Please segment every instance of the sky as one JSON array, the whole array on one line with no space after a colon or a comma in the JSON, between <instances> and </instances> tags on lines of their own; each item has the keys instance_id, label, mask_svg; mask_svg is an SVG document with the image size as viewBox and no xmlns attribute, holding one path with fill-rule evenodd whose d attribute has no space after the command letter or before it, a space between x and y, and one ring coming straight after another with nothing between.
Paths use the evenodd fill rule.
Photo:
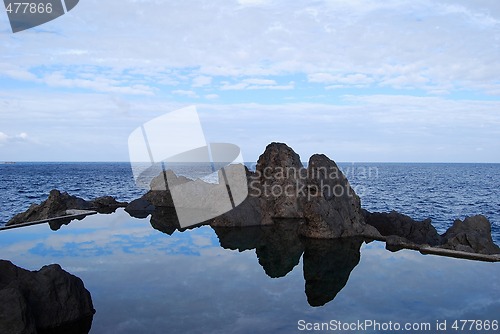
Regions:
<instances>
[{"instance_id":1,"label":"sky","mask_svg":"<svg viewBox=\"0 0 500 334\"><path fill-rule=\"evenodd\" d=\"M157 117L187 106L197 106L207 142L226 142L240 146L244 161L256 161L269 142L286 142L306 161L313 153L324 153L337 162L500 162L500 1L459 1L346 0L340 1L229 0L222 1L82 0L73 10L49 23L13 34L5 10L0 12L0 161L129 161L128 137L136 128Z\"/></svg>"}]
</instances>

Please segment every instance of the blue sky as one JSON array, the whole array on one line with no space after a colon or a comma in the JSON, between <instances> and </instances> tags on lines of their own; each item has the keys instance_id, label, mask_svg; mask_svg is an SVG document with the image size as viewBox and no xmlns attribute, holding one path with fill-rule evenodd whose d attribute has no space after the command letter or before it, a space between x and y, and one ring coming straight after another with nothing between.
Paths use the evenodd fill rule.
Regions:
<instances>
[{"instance_id":1,"label":"blue sky","mask_svg":"<svg viewBox=\"0 0 500 334\"><path fill-rule=\"evenodd\" d=\"M197 106L208 141L233 143L241 146L244 160L255 161L270 141L287 142L306 160L311 154L321 152L338 161L465 162L500 162L500 3L496 1L367 1L305 1L259 0L194 1L104 1L82 0L71 12L42 26L15 34L11 32L6 13L0 15L0 161L128 161L127 138L134 129L157 116L191 105Z\"/></svg>"}]
</instances>

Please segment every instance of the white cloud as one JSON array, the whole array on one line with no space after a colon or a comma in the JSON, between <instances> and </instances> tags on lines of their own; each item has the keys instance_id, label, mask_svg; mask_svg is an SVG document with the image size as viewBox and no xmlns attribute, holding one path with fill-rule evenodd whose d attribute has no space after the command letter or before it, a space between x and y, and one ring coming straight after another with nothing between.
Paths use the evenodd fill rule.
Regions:
<instances>
[{"instance_id":1,"label":"white cloud","mask_svg":"<svg viewBox=\"0 0 500 334\"><path fill-rule=\"evenodd\" d=\"M437 86L449 86L453 89L487 90L490 94L497 94L499 89L500 65L496 60L499 53L498 43L493 42L500 38L500 11L496 2L438 1L322 1L303 3L290 3L283 0L267 1L252 0L227 2L208 1L198 7L188 3L156 2L147 1L135 2L89 0L83 5L79 5L71 15L45 24L43 29L57 33L45 34L36 29L24 32L20 35L4 34L3 59L8 59L9 69L0 67L0 74L21 80L37 81L37 68L56 63L68 71L77 66L93 66L123 74L141 68L144 76L142 85L126 78L117 85L91 84L82 78L63 75L64 80L75 80L67 85L100 91L124 94L152 94L151 85L159 84L158 75L164 76L166 85L184 80L183 75L193 79L193 87L207 85L210 77L215 75L236 78L300 73L313 76L322 73L337 75L341 81L362 80L348 76L357 75L372 78L374 83L396 88L406 87L433 90ZM348 82L326 82L327 85L353 85ZM127 29L117 29L117 22L127 22ZM128 91L121 86L138 85ZM186 17L197 24L185 24ZM169 74L162 73L162 69L174 70ZM253 6L265 5L265 11ZM1 23L8 24L4 16Z\"/></svg>"},{"instance_id":2,"label":"white cloud","mask_svg":"<svg viewBox=\"0 0 500 334\"><path fill-rule=\"evenodd\" d=\"M452 143L466 139L484 149L470 155L471 161L500 160L498 156L498 103L487 99L483 94L500 95L500 45L500 6L497 2L454 0L327 1L293 2L281 0L265 1L204 1L194 6L189 2L153 1L85 0L70 13L39 28L13 34L5 30L2 34L2 57L0 61L0 123L5 133L0 134L0 142L7 142L24 132L39 140L48 150L22 151L27 156L64 159L70 154L82 159L127 159L125 142L130 130L162 113L182 107L186 98L202 98L214 113L209 116L236 130L233 135L255 145L250 149L253 158L271 140L289 141L307 152L312 147L327 146L343 159L378 159L364 154L377 151L388 152L385 159L400 158L395 148L412 146L417 161L434 160L426 148L434 146L429 137L450 153L442 159L455 162L466 155L463 147L454 148ZM285 95L273 90L286 90L292 103L270 106L256 99ZM353 95L341 98L333 91L323 89L349 88ZM106 151L97 152L80 143L107 144ZM0 155L17 157L22 153L3 146ZM255 96L254 104L242 105L237 102L242 95L247 102ZM7 16L0 14L0 24L8 26ZM333 135L339 148L335 150L329 143ZM399 96L415 92L425 97ZM369 94L371 88L388 95ZM478 96L476 101L464 98ZM314 105L303 101L318 101Z\"/></svg>"},{"instance_id":3,"label":"white cloud","mask_svg":"<svg viewBox=\"0 0 500 334\"><path fill-rule=\"evenodd\" d=\"M91 79L81 79L83 78L70 79L66 78L62 73L55 72L44 77L43 80L47 85L53 87L76 88L83 88L101 92L131 95L153 95L154 89L148 86L140 84L130 85L132 86L126 85L117 80L108 78L95 76Z\"/></svg>"},{"instance_id":4,"label":"white cloud","mask_svg":"<svg viewBox=\"0 0 500 334\"><path fill-rule=\"evenodd\" d=\"M16 135L12 136L10 136L3 132L0 132L0 145L1 145L14 142L20 142L27 141L29 138L28 134L24 132L22 132Z\"/></svg>"},{"instance_id":5,"label":"white cloud","mask_svg":"<svg viewBox=\"0 0 500 334\"><path fill-rule=\"evenodd\" d=\"M246 79L242 81L250 85L263 85L268 86L275 85L277 84L275 80L265 79L249 78L251 79Z\"/></svg>"},{"instance_id":6,"label":"white cloud","mask_svg":"<svg viewBox=\"0 0 500 334\"><path fill-rule=\"evenodd\" d=\"M265 79L255 79L249 78L251 79L245 79L240 82L236 83L232 83L225 81L222 82L221 90L287 90L294 89L295 83L292 81L287 84L283 85L279 85L275 80Z\"/></svg>"},{"instance_id":7,"label":"white cloud","mask_svg":"<svg viewBox=\"0 0 500 334\"><path fill-rule=\"evenodd\" d=\"M196 92L189 90L175 90L171 92L173 93L172 94L186 97L193 98L198 98L198 96L196 93Z\"/></svg>"},{"instance_id":8,"label":"white cloud","mask_svg":"<svg viewBox=\"0 0 500 334\"><path fill-rule=\"evenodd\" d=\"M212 78L208 76L196 76L192 81L192 87L203 87L211 84L212 82Z\"/></svg>"}]
</instances>

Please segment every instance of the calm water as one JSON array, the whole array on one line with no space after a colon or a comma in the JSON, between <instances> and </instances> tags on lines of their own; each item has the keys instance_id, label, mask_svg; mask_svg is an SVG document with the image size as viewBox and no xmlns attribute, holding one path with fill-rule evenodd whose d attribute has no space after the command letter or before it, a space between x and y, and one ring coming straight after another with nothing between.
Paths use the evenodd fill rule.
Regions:
<instances>
[{"instance_id":1,"label":"calm water","mask_svg":"<svg viewBox=\"0 0 500 334\"><path fill-rule=\"evenodd\" d=\"M500 164L343 164L339 164L362 200L362 206L371 211L384 211L396 210L417 219L431 218L435 226L441 234L458 218L462 219L469 215L482 214L488 217L493 225L493 238L500 245ZM38 203L46 199L49 191L56 188L87 199L108 195L115 196L118 200L129 201L142 195L146 191L135 186L130 163L19 163L12 165L0 164L0 224L7 221L16 213L26 210L31 203Z\"/></svg>"},{"instance_id":2,"label":"calm water","mask_svg":"<svg viewBox=\"0 0 500 334\"><path fill-rule=\"evenodd\" d=\"M416 331L436 334L435 322L448 322L448 330L438 333L458 333L450 328L453 321L463 319L500 320L500 265L432 256L405 250L395 253L387 252L381 242L365 244L355 239L340 241L310 241L298 238L284 225L268 228L214 229L207 226L168 235L152 228L148 219L132 219L121 208L116 214L91 216L81 221L74 221L54 232L45 224L0 232L1 257L32 271L50 263L58 263L66 270L80 277L91 293L96 312L91 333L300 333L299 322L308 323L338 321L345 323L370 321L382 324L393 323L432 326L432 331ZM345 331L341 333L397 333L367 327L365 331ZM466 330L459 333L477 333Z\"/></svg>"}]
</instances>

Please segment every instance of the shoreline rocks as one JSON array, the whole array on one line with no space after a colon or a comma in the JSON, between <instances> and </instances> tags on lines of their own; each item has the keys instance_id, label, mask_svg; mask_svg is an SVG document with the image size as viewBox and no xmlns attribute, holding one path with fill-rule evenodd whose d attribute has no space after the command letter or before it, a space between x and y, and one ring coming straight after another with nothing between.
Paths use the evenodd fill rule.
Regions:
<instances>
[{"instance_id":1,"label":"shoreline rocks","mask_svg":"<svg viewBox=\"0 0 500 334\"><path fill-rule=\"evenodd\" d=\"M62 216L67 209L95 210L101 213L110 213L122 206L132 217L145 218L151 215L150 221L152 226L169 234L187 228L180 226L168 184L175 186L184 184L191 194L200 193L195 210L211 210L226 213L188 228L210 224L213 228L224 227L273 226L277 221L284 220L297 226L300 236L315 239L330 239L357 237L386 241L388 249L395 250L403 248L418 249L424 246L483 254L499 254L500 249L491 239L491 223L483 216L468 217L463 221L457 220L445 234L439 235L430 220L416 221L410 217L395 211L387 213L371 213L361 208L361 201L336 163L323 154L314 154L309 160L307 169L302 165L300 156L284 143L272 142L259 157L254 173L244 166L243 182L246 174L248 196L244 199L233 199L239 204L235 208L219 211L221 193L226 193L230 188L223 181L223 173L219 172L219 184L213 184L178 176L171 170L164 171L151 180L149 191L141 197L129 203L122 203L109 196L89 201L55 190L51 191L47 200L38 205L33 205L25 212L17 215L9 221L7 225ZM227 175L242 169L241 165L230 165L224 168ZM51 224L52 229L60 228L60 224ZM185 194L184 202L189 204L189 196Z\"/></svg>"},{"instance_id":2,"label":"shoreline rocks","mask_svg":"<svg viewBox=\"0 0 500 334\"><path fill-rule=\"evenodd\" d=\"M57 264L46 266L37 271L29 271L18 267L8 261L0 260L0 327L4 333L66 333L85 334L89 332L91 327L93 316L95 312L90 293L85 287L81 279L65 271Z\"/></svg>"},{"instance_id":3,"label":"shoreline rocks","mask_svg":"<svg viewBox=\"0 0 500 334\"><path fill-rule=\"evenodd\" d=\"M475 254L493 255L500 254L500 248L493 241L491 234L491 224L487 218L482 215L467 217L462 221L457 219L449 229L444 234L439 235L429 219L422 221L416 221L406 215L393 211L389 213L381 213L377 212L373 213L363 210L366 223L375 227L386 239L386 249L393 251L397 251L401 249L410 249L419 250L423 248L433 247L437 251L440 249L446 249L454 251Z\"/></svg>"},{"instance_id":4,"label":"shoreline rocks","mask_svg":"<svg viewBox=\"0 0 500 334\"><path fill-rule=\"evenodd\" d=\"M66 210L93 210L99 213L107 214L115 212L119 207L124 207L128 204L124 202L119 202L114 198L110 196L99 197L99 198L89 201L83 199L54 189L50 191L48 199L39 204L32 204L28 210L15 216L7 222L7 226L47 219L66 216Z\"/></svg>"},{"instance_id":5,"label":"shoreline rocks","mask_svg":"<svg viewBox=\"0 0 500 334\"><path fill-rule=\"evenodd\" d=\"M377 212L371 213L363 209L364 218L366 223L376 228L382 236L398 236L417 244L427 244L431 246L436 246L441 244L443 240L431 223L430 218L423 221L415 221L410 217L395 211L391 211L390 213L381 213Z\"/></svg>"},{"instance_id":6,"label":"shoreline rocks","mask_svg":"<svg viewBox=\"0 0 500 334\"><path fill-rule=\"evenodd\" d=\"M465 218L464 221L457 219L449 229L443 235L444 242L440 247L452 250L484 254L500 254L500 248L493 242L491 234L491 224L487 218L482 215L476 215L474 216Z\"/></svg>"}]
</instances>

